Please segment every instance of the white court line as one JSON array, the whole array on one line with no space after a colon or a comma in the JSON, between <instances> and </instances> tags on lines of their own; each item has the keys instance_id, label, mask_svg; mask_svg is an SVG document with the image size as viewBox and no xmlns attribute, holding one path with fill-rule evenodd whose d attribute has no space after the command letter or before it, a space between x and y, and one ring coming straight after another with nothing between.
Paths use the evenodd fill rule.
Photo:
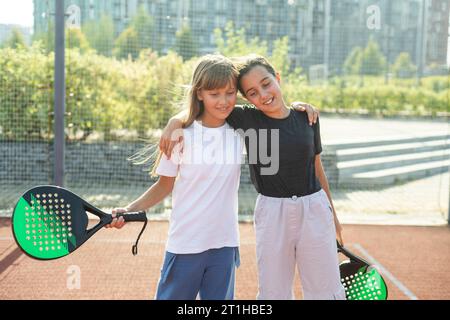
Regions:
<instances>
[{"instance_id":1,"label":"white court line","mask_svg":"<svg viewBox=\"0 0 450 320\"><path fill-rule=\"evenodd\" d=\"M417 296L413 294L411 290L410 290L399 280L382 265L376 260L359 244L356 243L351 245L354 247L362 253L367 259L371 264L374 264L384 277L388 278L394 285L408 297L412 300L419 300Z\"/></svg>"}]
</instances>

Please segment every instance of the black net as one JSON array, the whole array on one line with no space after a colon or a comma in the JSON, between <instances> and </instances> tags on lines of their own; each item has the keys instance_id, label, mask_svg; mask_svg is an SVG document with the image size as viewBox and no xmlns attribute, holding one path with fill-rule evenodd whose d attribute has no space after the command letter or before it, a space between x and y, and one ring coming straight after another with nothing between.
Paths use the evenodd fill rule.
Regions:
<instances>
[{"instance_id":1,"label":"black net","mask_svg":"<svg viewBox=\"0 0 450 320\"><path fill-rule=\"evenodd\" d=\"M156 142L168 119L180 110L179 104L198 57L208 53L219 52L229 57L253 53L265 55L281 74L284 97L287 102L306 101L321 109L322 157L338 214L378 219L378 214L388 214L405 222L411 216L439 221L447 214L449 189L449 87L448 64L449 4L447 0L358 0L147 0L65 0L66 24L66 113L65 186L100 208L124 207L155 182L150 176L151 161L139 166L128 159L149 144L148 155L157 151ZM34 0L32 29L0 23L0 208L2 214L10 214L19 195L33 185L53 183L53 126L55 1ZM252 215L256 193L250 181L248 167L243 164L240 191L240 215ZM150 211L163 215L170 212L170 198Z\"/></svg>"}]
</instances>

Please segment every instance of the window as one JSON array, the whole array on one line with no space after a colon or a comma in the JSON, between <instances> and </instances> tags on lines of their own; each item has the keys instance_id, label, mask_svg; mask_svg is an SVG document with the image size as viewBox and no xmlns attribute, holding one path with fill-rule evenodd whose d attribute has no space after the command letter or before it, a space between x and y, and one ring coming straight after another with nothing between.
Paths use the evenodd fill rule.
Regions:
<instances>
[{"instance_id":1,"label":"window","mask_svg":"<svg viewBox=\"0 0 450 320\"><path fill-rule=\"evenodd\" d=\"M323 0L319 0L316 2L317 8L316 6L317 10L322 11L324 11L324 2Z\"/></svg>"},{"instance_id":2,"label":"window","mask_svg":"<svg viewBox=\"0 0 450 320\"><path fill-rule=\"evenodd\" d=\"M216 11L222 12L226 10L226 2L223 0L216 0L215 3L215 7Z\"/></svg>"}]
</instances>

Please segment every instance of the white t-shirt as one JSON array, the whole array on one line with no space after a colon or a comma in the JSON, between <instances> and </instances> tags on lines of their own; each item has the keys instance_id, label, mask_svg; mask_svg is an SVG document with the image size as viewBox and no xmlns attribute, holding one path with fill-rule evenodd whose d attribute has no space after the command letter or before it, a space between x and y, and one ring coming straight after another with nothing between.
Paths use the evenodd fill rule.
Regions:
<instances>
[{"instance_id":1,"label":"white t-shirt","mask_svg":"<svg viewBox=\"0 0 450 320\"><path fill-rule=\"evenodd\" d=\"M172 194L172 210L166 251L177 254L190 254L203 252L210 249L226 247L239 247L238 208L238 192L242 159L243 143L240 136L226 123L222 126L217 128L208 128L203 126L195 120L191 126L183 130L184 140L183 145L174 150L170 160L163 154L156 172L159 176L177 177Z\"/></svg>"}]
</instances>

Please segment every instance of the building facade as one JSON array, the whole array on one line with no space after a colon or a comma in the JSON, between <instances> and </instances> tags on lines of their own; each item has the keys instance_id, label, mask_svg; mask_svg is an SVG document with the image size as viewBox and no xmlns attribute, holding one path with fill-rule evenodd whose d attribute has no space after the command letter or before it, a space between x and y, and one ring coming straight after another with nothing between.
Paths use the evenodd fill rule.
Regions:
<instances>
[{"instance_id":1,"label":"building facade","mask_svg":"<svg viewBox=\"0 0 450 320\"><path fill-rule=\"evenodd\" d=\"M433 63L440 65L446 65L449 16L449 0L404 0L400 1L384 0L65 0L67 6L74 4L80 7L81 24L90 20L99 20L102 15L109 15L114 20L114 31L117 37L126 27L141 6L153 18L152 37L154 43L159 42L158 49L163 53L174 46L176 33L185 23L190 26L201 54L215 51L214 29L224 27L228 21L233 21L235 28L245 28L248 39L256 37L267 42L270 50L274 41L284 36L289 36L290 56L294 66L301 66L307 70L312 66L325 65L330 74L340 74L345 60L355 46L365 47L371 37L376 41L389 62L393 63L400 52L408 52L416 65L424 67ZM45 32L53 7L54 0L35 0L35 32ZM379 19L379 24L372 28L368 22Z\"/></svg>"},{"instance_id":2,"label":"building facade","mask_svg":"<svg viewBox=\"0 0 450 320\"><path fill-rule=\"evenodd\" d=\"M427 64L444 65L447 60L447 43L450 33L448 29L449 24L450 6L450 0L427 0L426 29L426 40L427 44L425 48L426 50L424 57Z\"/></svg>"}]
</instances>

